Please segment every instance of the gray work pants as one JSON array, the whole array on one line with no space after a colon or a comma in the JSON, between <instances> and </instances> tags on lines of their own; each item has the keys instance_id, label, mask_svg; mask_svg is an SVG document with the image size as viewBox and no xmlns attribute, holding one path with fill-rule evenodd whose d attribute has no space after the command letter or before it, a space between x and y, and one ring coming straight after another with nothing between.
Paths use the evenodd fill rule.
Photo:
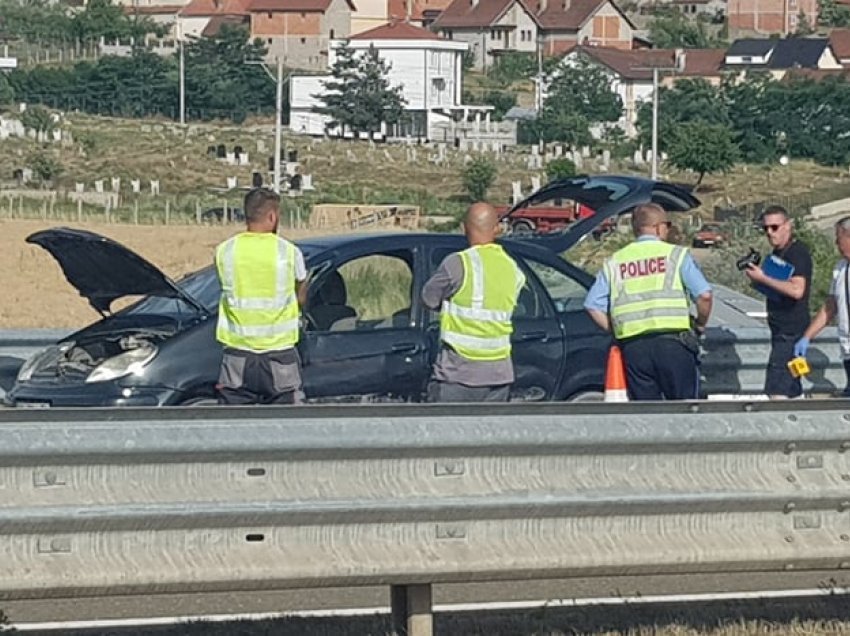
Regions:
<instances>
[{"instance_id":1,"label":"gray work pants","mask_svg":"<svg viewBox=\"0 0 850 636\"><path fill-rule=\"evenodd\" d=\"M508 402L511 385L487 386L471 386L455 383L443 382L432 380L428 386L428 402L437 403L482 402Z\"/></svg>"}]
</instances>

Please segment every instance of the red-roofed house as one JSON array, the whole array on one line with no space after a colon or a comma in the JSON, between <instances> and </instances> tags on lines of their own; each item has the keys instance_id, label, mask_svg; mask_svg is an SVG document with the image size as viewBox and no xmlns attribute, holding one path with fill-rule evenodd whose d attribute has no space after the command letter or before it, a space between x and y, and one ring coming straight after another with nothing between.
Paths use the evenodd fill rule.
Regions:
<instances>
[{"instance_id":1,"label":"red-roofed house","mask_svg":"<svg viewBox=\"0 0 850 636\"><path fill-rule=\"evenodd\" d=\"M537 52L539 36L545 55L559 54L578 44L588 44L626 49L632 48L635 27L624 13L610 0L454 0L433 24L445 37L467 42L474 53L477 67L484 70L492 61L494 57L506 51Z\"/></svg>"},{"instance_id":2,"label":"red-roofed house","mask_svg":"<svg viewBox=\"0 0 850 636\"><path fill-rule=\"evenodd\" d=\"M462 58L468 47L465 43L447 40L426 29L402 22L395 22L350 37L348 45L363 55L374 50L380 58L389 64L388 80L391 85L401 87L406 112L405 123L384 132L388 137L410 137L463 145L474 138L476 142L498 143L504 145L515 143L516 129L514 123L492 122L489 117L490 106L462 105ZM316 135L344 133L337 130L328 130L330 118L312 111L320 102L317 96L325 90L326 75L293 76L290 81L290 129L296 133ZM337 50L344 42L331 42L329 63L333 64Z\"/></svg>"},{"instance_id":3,"label":"red-roofed house","mask_svg":"<svg viewBox=\"0 0 850 636\"><path fill-rule=\"evenodd\" d=\"M679 63L681 70L675 73L667 71L661 76L661 83L669 85L683 78L691 79L702 78L713 84L720 82L725 53L724 49L696 49L690 50L674 49L645 49L625 50L606 47L576 46L565 55L562 64L572 65L582 59L600 67L607 72L611 80L612 90L620 96L623 104L623 114L618 124L630 137L636 133L635 125L640 104L651 99L653 87L652 68L672 69Z\"/></svg>"},{"instance_id":4,"label":"red-roofed house","mask_svg":"<svg viewBox=\"0 0 850 636\"><path fill-rule=\"evenodd\" d=\"M731 37L738 38L745 36L778 34L787 35L797 31L800 13L805 15L809 25L816 25L818 16L818 0L729 0L727 10L727 25Z\"/></svg>"},{"instance_id":5,"label":"red-roofed house","mask_svg":"<svg viewBox=\"0 0 850 636\"><path fill-rule=\"evenodd\" d=\"M269 59L281 59L286 66L299 69L323 70L328 67L329 44L331 40L349 37L354 3L350 0L250 0L249 10L252 37L264 40L269 52Z\"/></svg>"},{"instance_id":6,"label":"red-roofed house","mask_svg":"<svg viewBox=\"0 0 850 636\"><path fill-rule=\"evenodd\" d=\"M183 37L202 37L208 25L214 18L234 17L244 20L247 24L248 14L248 6L251 0L193 0L181 9L178 15L178 29Z\"/></svg>"},{"instance_id":7,"label":"red-roofed house","mask_svg":"<svg viewBox=\"0 0 850 636\"><path fill-rule=\"evenodd\" d=\"M850 67L850 29L846 28L841 28L832 30L829 36L830 45L836 58L845 67Z\"/></svg>"}]
</instances>

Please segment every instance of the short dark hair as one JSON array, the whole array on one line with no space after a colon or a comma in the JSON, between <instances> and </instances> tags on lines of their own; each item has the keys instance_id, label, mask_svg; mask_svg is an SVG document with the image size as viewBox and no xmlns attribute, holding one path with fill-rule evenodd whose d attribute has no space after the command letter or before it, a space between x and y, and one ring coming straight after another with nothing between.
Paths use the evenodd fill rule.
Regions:
<instances>
[{"instance_id":1,"label":"short dark hair","mask_svg":"<svg viewBox=\"0 0 850 636\"><path fill-rule=\"evenodd\" d=\"M280 196L276 193L266 188L254 188L247 193L244 200L244 211L245 217L248 222L256 222L262 219L263 214L267 212L270 207L274 207L275 210L279 210L280 202Z\"/></svg>"},{"instance_id":2,"label":"short dark hair","mask_svg":"<svg viewBox=\"0 0 850 636\"><path fill-rule=\"evenodd\" d=\"M783 216L787 220L791 218L787 210L783 206L779 205L770 205L761 213L759 217L759 221L763 223L765 217L770 215L774 215L778 214Z\"/></svg>"}]
</instances>

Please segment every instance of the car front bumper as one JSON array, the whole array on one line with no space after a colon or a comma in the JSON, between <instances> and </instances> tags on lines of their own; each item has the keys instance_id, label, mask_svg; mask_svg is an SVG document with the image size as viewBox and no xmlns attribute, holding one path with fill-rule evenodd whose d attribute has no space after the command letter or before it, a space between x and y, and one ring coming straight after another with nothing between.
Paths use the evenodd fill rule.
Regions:
<instances>
[{"instance_id":1,"label":"car front bumper","mask_svg":"<svg viewBox=\"0 0 850 636\"><path fill-rule=\"evenodd\" d=\"M5 406L24 408L81 407L104 407L159 406L179 403L182 396L181 392L165 387L123 386L110 382L86 384L68 384L24 383L16 384L4 397Z\"/></svg>"}]
</instances>

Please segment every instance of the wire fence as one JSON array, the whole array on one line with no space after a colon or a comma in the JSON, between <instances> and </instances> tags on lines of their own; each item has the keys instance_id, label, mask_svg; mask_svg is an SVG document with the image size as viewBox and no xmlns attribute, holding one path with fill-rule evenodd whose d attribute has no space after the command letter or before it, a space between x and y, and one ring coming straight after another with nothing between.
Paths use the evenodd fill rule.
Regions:
<instances>
[{"instance_id":1,"label":"wire fence","mask_svg":"<svg viewBox=\"0 0 850 636\"><path fill-rule=\"evenodd\" d=\"M770 205L781 205L792 214L806 216L810 214L813 207L841 199L850 197L850 183L843 183L809 192L790 195L778 194L770 199L744 203L729 207L715 206L715 218L720 221L747 219L754 220Z\"/></svg>"},{"instance_id":2,"label":"wire fence","mask_svg":"<svg viewBox=\"0 0 850 636\"><path fill-rule=\"evenodd\" d=\"M218 196L176 196L172 197L140 195L121 197L107 197L103 205L90 203L74 197L73 193L64 194L53 191L35 192L28 196L0 190L0 220L39 220L58 223L101 223L151 225L214 225L241 224L245 221L241 206L243 192L226 192ZM310 207L306 202L286 200L283 205L282 225L292 228L305 228L310 218Z\"/></svg>"},{"instance_id":3,"label":"wire fence","mask_svg":"<svg viewBox=\"0 0 850 636\"><path fill-rule=\"evenodd\" d=\"M99 41L94 39L83 42L72 40L40 41L23 40L11 42L2 46L2 50L5 55L17 58L19 68L26 69L44 65L71 64L82 61L96 61L100 55Z\"/></svg>"}]
</instances>

